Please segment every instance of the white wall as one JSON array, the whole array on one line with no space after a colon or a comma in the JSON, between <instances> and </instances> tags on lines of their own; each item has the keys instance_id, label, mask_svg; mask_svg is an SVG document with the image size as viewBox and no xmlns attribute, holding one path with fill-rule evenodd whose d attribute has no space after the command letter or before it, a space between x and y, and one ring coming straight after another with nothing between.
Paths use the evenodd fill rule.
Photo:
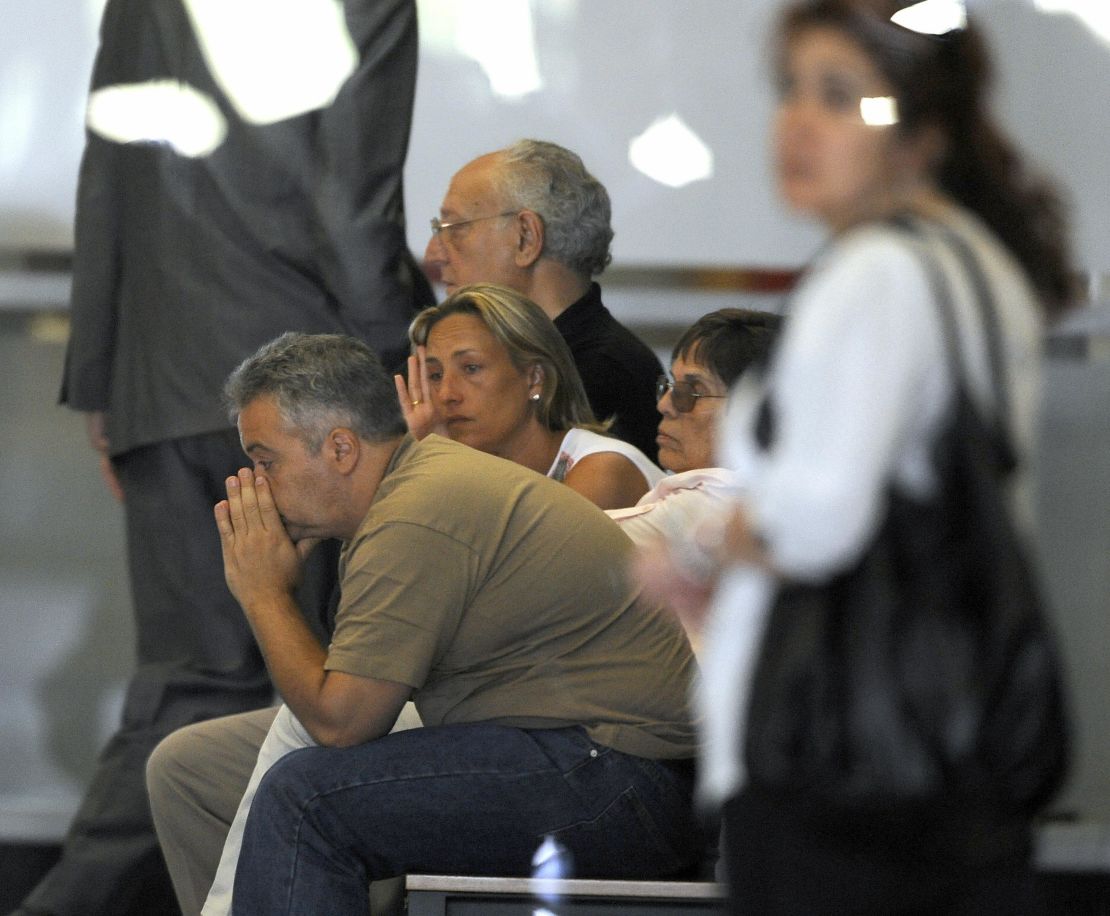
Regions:
<instances>
[{"instance_id":1,"label":"white wall","mask_svg":"<svg viewBox=\"0 0 1110 916\"><path fill-rule=\"evenodd\" d=\"M54 404L64 351L59 317L16 317L0 312L0 671L0 842L55 840L62 834L90 775L97 752L118 722L124 681L133 666L133 630L124 556L122 511L103 487L79 415Z\"/></svg>"},{"instance_id":2,"label":"white wall","mask_svg":"<svg viewBox=\"0 0 1110 916\"><path fill-rule=\"evenodd\" d=\"M799 265L817 243L816 233L789 220L775 203L764 152L770 101L764 38L778 0L425 0L421 0L422 56L407 184L411 244L420 252L451 172L473 155L526 135L552 139L576 149L612 192L615 208L617 263ZM1009 128L1040 164L1061 179L1073 199L1080 266L1089 271L1110 272L1110 184L1103 175L1110 148L1110 45L1072 14L1039 12L1032 0L968 0L994 41L999 75L998 111ZM103 0L5 0L0 38L0 248L69 247L76 169L82 139L81 112L95 41L95 26ZM714 176L679 189L666 188L635 170L628 162L628 143L660 117L677 114L712 151ZM517 55L507 71L517 77L534 71L540 88L515 98L496 94L507 55Z\"/></svg>"}]
</instances>

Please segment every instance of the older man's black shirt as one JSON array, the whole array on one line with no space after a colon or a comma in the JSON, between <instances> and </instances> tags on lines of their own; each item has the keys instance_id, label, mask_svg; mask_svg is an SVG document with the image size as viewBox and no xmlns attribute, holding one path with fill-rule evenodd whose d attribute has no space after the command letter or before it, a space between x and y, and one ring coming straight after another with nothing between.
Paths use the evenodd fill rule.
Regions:
<instances>
[{"instance_id":1,"label":"older man's black shirt","mask_svg":"<svg viewBox=\"0 0 1110 916\"><path fill-rule=\"evenodd\" d=\"M614 417L610 431L613 435L638 447L654 461L657 456L656 438L659 415L656 409L655 383L663 368L650 348L614 318L602 303L599 284L592 283L588 292L559 315L554 322L570 349L592 408L599 421Z\"/></svg>"}]
</instances>

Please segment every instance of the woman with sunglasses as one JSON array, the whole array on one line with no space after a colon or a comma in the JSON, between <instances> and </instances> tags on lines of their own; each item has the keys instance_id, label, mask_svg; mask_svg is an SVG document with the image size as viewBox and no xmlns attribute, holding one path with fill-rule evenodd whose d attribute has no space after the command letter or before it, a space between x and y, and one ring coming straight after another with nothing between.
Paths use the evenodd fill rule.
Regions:
<instances>
[{"instance_id":1,"label":"woman with sunglasses","mask_svg":"<svg viewBox=\"0 0 1110 916\"><path fill-rule=\"evenodd\" d=\"M636 447L605 434L593 415L569 350L552 322L538 306L514 290L489 284L475 284L458 289L442 303L419 312L409 331L413 352L408 361L408 378L396 377L398 396L410 431L417 439L434 432L523 465L570 486L604 510L632 505L664 476L662 471Z\"/></svg>"},{"instance_id":2,"label":"woman with sunglasses","mask_svg":"<svg viewBox=\"0 0 1110 916\"><path fill-rule=\"evenodd\" d=\"M742 381L728 404L720 461L740 473L744 491L722 527L700 527L665 564L656 556L640 564L641 577L689 615L709 610L701 659L704 749L699 774L701 800L723 810L724 856L735 914L1029 913L1036 910L1031 855L1033 818L1058 784L1066 753L1063 740L1032 758L1048 765L1017 787L1010 780L1008 745L1029 749L1024 730L984 736L977 723L964 642L913 654L915 699L959 693L967 718L938 714L950 730L924 770L895 771L907 780L952 769L949 745L959 745L959 782L947 781L923 803L877 783L870 807L853 807L826 789L834 774L821 771L790 782L791 767L845 737L831 717L784 734L781 761L753 775L745 768L749 721L767 710L749 699L766 622L789 627L770 612L784 582L811 590L850 577L886 525L893 504L942 513L938 445L953 429L958 393L953 354L961 353L968 394L981 415L1008 428L1019 471L1007 480L1005 514L1023 536L1032 532L1028 473L1035 438L1043 318L1066 308L1073 290L1062 209L1052 189L1031 174L986 112L987 60L983 45L960 0L796 0L785 7L775 36L777 103L772 145L780 195L791 208L822 223L831 237L803 277L786 310L787 324L761 385ZM855 728L909 716L905 690L852 707ZM785 721L812 702L834 707L838 697L812 696L804 675L774 696ZM1004 697L1056 727L1058 687ZM793 646L804 661L843 658L823 639L829 618L817 616L811 648ZM853 646L871 640L872 659L890 662L883 650L896 639L877 628L850 636ZM908 610L923 576L901 580ZM1007 383L996 387L990 352L995 352ZM921 590L918 607L929 606L934 593ZM894 747L919 764L905 742Z\"/></svg>"},{"instance_id":3,"label":"woman with sunglasses","mask_svg":"<svg viewBox=\"0 0 1110 916\"><path fill-rule=\"evenodd\" d=\"M659 464L670 473L632 507L608 511L635 543L645 546L662 536L685 530L735 496L735 475L714 459L714 449L729 390L748 367L765 362L782 319L778 315L760 311L726 308L704 315L683 333L671 352L671 377L660 376L657 386Z\"/></svg>"}]
</instances>

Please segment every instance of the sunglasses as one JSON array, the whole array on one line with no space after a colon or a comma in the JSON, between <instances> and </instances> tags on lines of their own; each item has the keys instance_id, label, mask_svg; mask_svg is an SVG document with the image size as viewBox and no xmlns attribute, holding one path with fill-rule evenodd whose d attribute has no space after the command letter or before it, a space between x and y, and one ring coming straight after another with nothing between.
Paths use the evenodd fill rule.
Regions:
<instances>
[{"instance_id":1,"label":"sunglasses","mask_svg":"<svg viewBox=\"0 0 1110 916\"><path fill-rule=\"evenodd\" d=\"M715 395L695 392L690 382L672 380L664 375L658 377L656 385L656 395L657 403L670 391L673 408L680 413L692 412L699 398L726 398L728 395Z\"/></svg>"}]
</instances>

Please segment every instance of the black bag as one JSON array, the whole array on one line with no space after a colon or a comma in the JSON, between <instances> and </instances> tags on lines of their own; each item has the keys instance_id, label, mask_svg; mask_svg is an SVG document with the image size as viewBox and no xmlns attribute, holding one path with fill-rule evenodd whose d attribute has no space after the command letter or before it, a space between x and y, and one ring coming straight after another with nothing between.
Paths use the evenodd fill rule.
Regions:
<instances>
[{"instance_id":1,"label":"black bag","mask_svg":"<svg viewBox=\"0 0 1110 916\"><path fill-rule=\"evenodd\" d=\"M783 583L770 613L751 691L744 752L751 787L773 792L800 793L845 811L881 810L908 804L959 806L966 802L1013 817L1028 817L1048 801L1065 776L1069 751L1068 727L1057 652L1030 567L1007 510L1001 481L1016 467L1005 426L1006 389L991 291L973 254L964 241L949 232L946 236L974 281L987 339L996 398L996 422L986 424L970 398L947 281L935 259L921 246L943 321L955 393L951 416L935 447L938 494L928 502L915 501L889 486L886 517L872 543L855 566L823 584ZM761 424L765 436L772 436L773 414Z\"/></svg>"}]
</instances>

